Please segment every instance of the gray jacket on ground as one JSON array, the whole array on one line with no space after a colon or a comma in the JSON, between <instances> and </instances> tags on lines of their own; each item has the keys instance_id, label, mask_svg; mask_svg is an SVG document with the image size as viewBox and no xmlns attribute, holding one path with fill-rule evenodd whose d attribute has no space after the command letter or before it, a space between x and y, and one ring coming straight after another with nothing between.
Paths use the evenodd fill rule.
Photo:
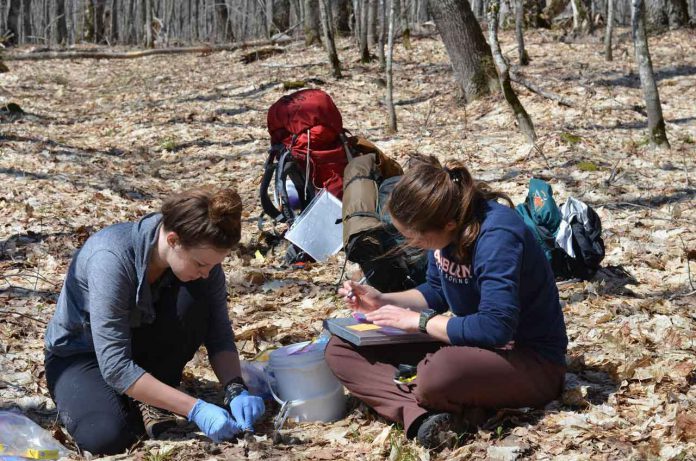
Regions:
<instances>
[{"instance_id":1,"label":"gray jacket on ground","mask_svg":"<svg viewBox=\"0 0 696 461\"><path fill-rule=\"evenodd\" d=\"M136 223L123 223L110 226L94 234L74 256L58 300L55 313L48 326L45 337L45 347L51 353L63 357L86 352L96 353L100 371L106 382L118 392L123 393L146 372L131 359L131 329L155 321L154 297L145 275L150 254L157 241L161 214L149 214ZM210 299L210 320L205 344L209 357L223 350L237 351L227 309L225 275L219 264L213 268L205 281Z\"/></svg>"}]
</instances>

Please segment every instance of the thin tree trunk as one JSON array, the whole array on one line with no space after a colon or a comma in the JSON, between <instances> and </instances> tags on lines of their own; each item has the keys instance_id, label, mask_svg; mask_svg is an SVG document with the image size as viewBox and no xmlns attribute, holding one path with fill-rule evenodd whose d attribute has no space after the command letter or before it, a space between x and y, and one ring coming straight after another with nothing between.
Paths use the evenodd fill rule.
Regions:
<instances>
[{"instance_id":1,"label":"thin tree trunk","mask_svg":"<svg viewBox=\"0 0 696 461\"><path fill-rule=\"evenodd\" d=\"M21 15L21 5L20 0L9 0L7 7L7 13L4 12L5 6L4 2L0 3L0 34L1 36L4 28L9 35L7 42L10 45L19 44L21 33L20 31L21 25L20 19ZM8 17L4 17L6 13Z\"/></svg>"},{"instance_id":2,"label":"thin tree trunk","mask_svg":"<svg viewBox=\"0 0 696 461\"><path fill-rule=\"evenodd\" d=\"M381 70L386 68L385 41L388 31L388 27L386 13L386 4L388 0L379 0L379 32L378 47L377 47L380 66Z\"/></svg>"},{"instance_id":3,"label":"thin tree trunk","mask_svg":"<svg viewBox=\"0 0 696 461\"><path fill-rule=\"evenodd\" d=\"M304 0L305 10L304 28L305 34L305 45L309 46L318 41L319 41L319 21L318 0Z\"/></svg>"},{"instance_id":4,"label":"thin tree trunk","mask_svg":"<svg viewBox=\"0 0 696 461\"><path fill-rule=\"evenodd\" d=\"M409 16L407 0L399 0L400 6L400 15L401 25L402 39L403 45L405 49L411 49L412 47L410 39L410 34L411 34L409 22ZM433 1L438 1L436 0L430 0Z\"/></svg>"},{"instance_id":5,"label":"thin tree trunk","mask_svg":"<svg viewBox=\"0 0 696 461\"><path fill-rule=\"evenodd\" d=\"M582 0L571 0L571 4L573 12L573 35L576 37L587 33L590 27L591 19L589 18L589 14L585 4Z\"/></svg>"},{"instance_id":6,"label":"thin tree trunk","mask_svg":"<svg viewBox=\"0 0 696 461\"><path fill-rule=\"evenodd\" d=\"M144 0L144 4L145 12L144 16L145 34L145 48L153 48L154 46L152 31L152 21L153 23L152 14L152 0Z\"/></svg>"},{"instance_id":7,"label":"thin tree trunk","mask_svg":"<svg viewBox=\"0 0 696 461\"><path fill-rule=\"evenodd\" d=\"M338 36L349 36L351 31L350 19L353 8L350 0L335 0L331 2L332 8L332 16L335 22L335 31Z\"/></svg>"},{"instance_id":8,"label":"thin tree trunk","mask_svg":"<svg viewBox=\"0 0 696 461\"><path fill-rule=\"evenodd\" d=\"M605 57L606 61L613 61L612 42L613 29L614 17L614 0L607 0L607 18L605 36Z\"/></svg>"},{"instance_id":9,"label":"thin tree trunk","mask_svg":"<svg viewBox=\"0 0 696 461\"><path fill-rule=\"evenodd\" d=\"M500 0L489 0L489 6L488 19L489 41L497 69L501 88L505 98L514 113L521 130L531 145L536 141L536 135L532 121L528 114L519 100L511 85L508 66L502 54L497 36L500 2Z\"/></svg>"},{"instance_id":10,"label":"thin tree trunk","mask_svg":"<svg viewBox=\"0 0 696 461\"><path fill-rule=\"evenodd\" d=\"M277 32L280 33L286 32L290 26L290 0L276 0L272 2L273 8L272 15L273 33Z\"/></svg>"},{"instance_id":11,"label":"thin tree trunk","mask_svg":"<svg viewBox=\"0 0 696 461\"><path fill-rule=\"evenodd\" d=\"M480 26L466 0L430 0L428 6L437 26L451 61L457 83L466 101L470 102L493 91L498 91L499 85L498 78L490 48L485 39Z\"/></svg>"},{"instance_id":12,"label":"thin tree trunk","mask_svg":"<svg viewBox=\"0 0 696 461\"><path fill-rule=\"evenodd\" d=\"M377 31L378 9L378 0L368 0L368 8L367 31L367 42L370 49L374 47L377 43Z\"/></svg>"},{"instance_id":13,"label":"thin tree trunk","mask_svg":"<svg viewBox=\"0 0 696 461\"><path fill-rule=\"evenodd\" d=\"M646 104L646 108L648 115L648 129L650 142L655 145L664 145L669 148L669 143L666 134L665 124L662 112L658 89L655 80L649 49L645 26L645 7L644 0L632 0L632 30L635 52L635 57Z\"/></svg>"},{"instance_id":14,"label":"thin tree trunk","mask_svg":"<svg viewBox=\"0 0 696 461\"><path fill-rule=\"evenodd\" d=\"M529 58L525 48L523 31L524 27L524 0L515 0L515 25L516 35L518 54L520 65L524 66L529 64Z\"/></svg>"},{"instance_id":15,"label":"thin tree trunk","mask_svg":"<svg viewBox=\"0 0 696 461\"><path fill-rule=\"evenodd\" d=\"M327 4L328 0L319 0L320 14L321 23L323 34L325 47L327 51L330 64L331 64L332 72L333 76L338 79L342 78L340 62L337 53L334 40L332 28L332 20L330 6Z\"/></svg>"},{"instance_id":16,"label":"thin tree trunk","mask_svg":"<svg viewBox=\"0 0 696 461\"><path fill-rule=\"evenodd\" d=\"M368 29L369 7L368 0L359 0L360 4L360 29L359 46L362 63L370 63L371 58L368 41Z\"/></svg>"},{"instance_id":17,"label":"thin tree trunk","mask_svg":"<svg viewBox=\"0 0 696 461\"><path fill-rule=\"evenodd\" d=\"M686 0L667 0L667 12L669 27L671 29L676 29L688 25L689 19L688 8Z\"/></svg>"},{"instance_id":18,"label":"thin tree trunk","mask_svg":"<svg viewBox=\"0 0 696 461\"><path fill-rule=\"evenodd\" d=\"M398 131L397 121L393 99L393 57L395 26L395 18L397 14L396 7L397 5L395 0L392 0L389 16L388 41L386 63L386 79L387 83L386 94L386 104L388 112L388 129L392 134Z\"/></svg>"},{"instance_id":19,"label":"thin tree trunk","mask_svg":"<svg viewBox=\"0 0 696 461\"><path fill-rule=\"evenodd\" d=\"M360 48L360 42L361 32L360 28L361 24L360 18L361 18L361 0L352 0L353 8L353 35L356 43Z\"/></svg>"},{"instance_id":20,"label":"thin tree trunk","mask_svg":"<svg viewBox=\"0 0 696 461\"><path fill-rule=\"evenodd\" d=\"M30 38L32 34L31 25L31 0L22 0L22 28L23 32L22 34L25 43L28 41L33 42L34 40Z\"/></svg>"},{"instance_id":21,"label":"thin tree trunk","mask_svg":"<svg viewBox=\"0 0 696 461\"><path fill-rule=\"evenodd\" d=\"M118 0L111 0L110 9L110 40L113 45L119 41L118 18L118 4L119 4Z\"/></svg>"}]
</instances>

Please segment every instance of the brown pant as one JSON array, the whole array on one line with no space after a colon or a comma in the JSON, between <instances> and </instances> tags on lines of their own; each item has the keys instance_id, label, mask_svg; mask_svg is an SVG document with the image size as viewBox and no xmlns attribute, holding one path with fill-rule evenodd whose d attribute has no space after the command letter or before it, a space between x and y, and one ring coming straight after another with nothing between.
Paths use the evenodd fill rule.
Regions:
<instances>
[{"instance_id":1,"label":"brown pant","mask_svg":"<svg viewBox=\"0 0 696 461\"><path fill-rule=\"evenodd\" d=\"M520 348L493 351L474 347L451 346L440 343L421 343L378 346L356 347L340 338L334 336L327 345L325 356L327 363L337 377L352 394L363 401L385 418L402 424L408 434L410 425L419 417L431 410L455 413L461 413L470 408L541 407L559 396L563 386L565 367L546 360L530 349ZM399 364L417 365L417 377L409 388L397 387L393 380L396 369Z\"/></svg>"}]
</instances>

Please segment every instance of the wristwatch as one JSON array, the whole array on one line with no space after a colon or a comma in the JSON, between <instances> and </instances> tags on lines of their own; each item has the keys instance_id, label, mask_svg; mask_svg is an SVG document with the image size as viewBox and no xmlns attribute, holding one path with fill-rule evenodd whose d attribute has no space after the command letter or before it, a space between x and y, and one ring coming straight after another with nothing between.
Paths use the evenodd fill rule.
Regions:
<instances>
[{"instance_id":1,"label":"wristwatch","mask_svg":"<svg viewBox=\"0 0 696 461\"><path fill-rule=\"evenodd\" d=\"M419 330L424 333L427 333L426 327L428 322L435 316L439 313L432 309L425 309L420 312L419 325Z\"/></svg>"}]
</instances>

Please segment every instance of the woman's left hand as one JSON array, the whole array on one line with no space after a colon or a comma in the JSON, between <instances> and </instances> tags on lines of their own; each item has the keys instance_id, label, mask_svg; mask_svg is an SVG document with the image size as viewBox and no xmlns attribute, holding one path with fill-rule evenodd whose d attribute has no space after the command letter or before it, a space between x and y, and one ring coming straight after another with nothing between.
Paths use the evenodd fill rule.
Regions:
<instances>
[{"instance_id":1,"label":"woman's left hand","mask_svg":"<svg viewBox=\"0 0 696 461\"><path fill-rule=\"evenodd\" d=\"M374 311L364 314L367 320L379 326L385 326L398 328L406 331L413 332L418 331L420 313L415 311L392 305L385 305Z\"/></svg>"},{"instance_id":2,"label":"woman's left hand","mask_svg":"<svg viewBox=\"0 0 696 461\"><path fill-rule=\"evenodd\" d=\"M252 395L245 389L230 402L230 409L233 417L243 430L249 431L253 431L253 424L262 416L265 411L265 406L262 398Z\"/></svg>"}]
</instances>

